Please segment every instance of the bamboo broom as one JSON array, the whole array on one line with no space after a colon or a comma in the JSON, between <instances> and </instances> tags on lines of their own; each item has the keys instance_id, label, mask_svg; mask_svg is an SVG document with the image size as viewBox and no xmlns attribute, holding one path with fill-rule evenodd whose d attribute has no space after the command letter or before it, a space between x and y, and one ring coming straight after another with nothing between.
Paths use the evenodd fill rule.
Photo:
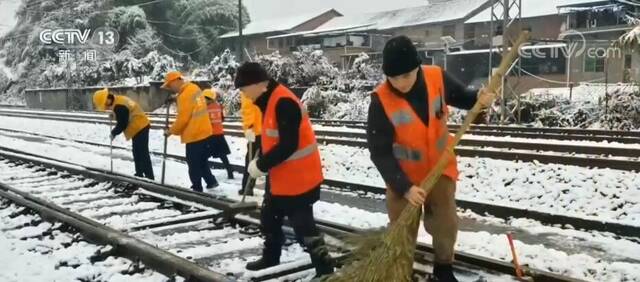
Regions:
<instances>
[{"instance_id":1,"label":"bamboo broom","mask_svg":"<svg viewBox=\"0 0 640 282\"><path fill-rule=\"evenodd\" d=\"M336 282L371 281L411 281L413 272L413 261L416 244L416 236L421 214L421 208L409 204L404 209L397 221L387 229L385 233L370 235L355 241L356 246L351 258L343 268L332 276L328 277L326 281ZM464 122L456 134L453 141L446 149L434 167L419 186L429 195L434 185L438 181L449 161L451 156L455 156L454 149L470 126L472 122L482 110L482 105L476 103L465 118ZM497 93L500 89L502 80L509 68L518 57L520 47L529 39L529 31L523 31L512 48L503 58L499 67L492 76L485 91L489 93Z\"/></svg>"}]
</instances>

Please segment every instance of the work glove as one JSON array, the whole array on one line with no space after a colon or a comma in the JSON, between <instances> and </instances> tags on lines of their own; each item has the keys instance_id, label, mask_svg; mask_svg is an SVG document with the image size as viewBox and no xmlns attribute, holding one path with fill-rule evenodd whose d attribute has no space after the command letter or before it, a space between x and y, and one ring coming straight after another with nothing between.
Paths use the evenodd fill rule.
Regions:
<instances>
[{"instance_id":1,"label":"work glove","mask_svg":"<svg viewBox=\"0 0 640 282\"><path fill-rule=\"evenodd\" d=\"M257 163L258 159L256 158L250 162L248 169L248 171L252 178L256 179L260 177L268 175L267 174L267 173L262 171L257 167Z\"/></svg>"},{"instance_id":2,"label":"work glove","mask_svg":"<svg viewBox=\"0 0 640 282\"><path fill-rule=\"evenodd\" d=\"M246 138L248 142L255 142L256 138L255 132L251 129L249 129L244 132Z\"/></svg>"},{"instance_id":3,"label":"work glove","mask_svg":"<svg viewBox=\"0 0 640 282\"><path fill-rule=\"evenodd\" d=\"M172 135L168 129L166 130L165 130L163 135L166 137L170 137Z\"/></svg>"}]
</instances>

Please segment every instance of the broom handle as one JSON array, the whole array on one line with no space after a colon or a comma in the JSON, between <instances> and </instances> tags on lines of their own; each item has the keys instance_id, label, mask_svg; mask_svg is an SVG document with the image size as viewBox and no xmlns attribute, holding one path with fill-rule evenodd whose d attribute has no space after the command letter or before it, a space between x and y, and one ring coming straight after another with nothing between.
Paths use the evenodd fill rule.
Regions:
<instances>
[{"instance_id":1,"label":"broom handle","mask_svg":"<svg viewBox=\"0 0 640 282\"><path fill-rule=\"evenodd\" d=\"M462 137L469 128L471 124L482 110L482 106L478 103L476 103L466 116L463 123L457 132L452 143L448 145L446 149L434 167L420 184L420 187L429 194L435 184L439 179L449 161L449 156L455 154L454 149L460 141ZM500 89L502 80L511 64L517 59L520 47L529 39L529 31L523 31L514 45L508 53L503 58L497 70L492 76L486 89L487 93L496 93Z\"/></svg>"}]
</instances>

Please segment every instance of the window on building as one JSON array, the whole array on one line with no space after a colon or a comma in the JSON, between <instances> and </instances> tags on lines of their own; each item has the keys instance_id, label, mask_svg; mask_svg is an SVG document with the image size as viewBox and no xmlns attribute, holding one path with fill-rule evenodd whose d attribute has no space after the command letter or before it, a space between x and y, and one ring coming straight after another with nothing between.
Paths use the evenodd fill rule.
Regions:
<instances>
[{"instance_id":1,"label":"window on building","mask_svg":"<svg viewBox=\"0 0 640 282\"><path fill-rule=\"evenodd\" d=\"M444 25L442 28L442 36L450 36L454 38L456 37L456 26L454 25Z\"/></svg>"},{"instance_id":2,"label":"window on building","mask_svg":"<svg viewBox=\"0 0 640 282\"><path fill-rule=\"evenodd\" d=\"M425 31L425 37L427 37L428 38L431 34L430 30L428 29L426 30Z\"/></svg>"},{"instance_id":3,"label":"window on building","mask_svg":"<svg viewBox=\"0 0 640 282\"><path fill-rule=\"evenodd\" d=\"M283 49L285 46L284 47L285 43L285 39L283 38L279 38L277 39L278 43L278 49Z\"/></svg>"},{"instance_id":4,"label":"window on building","mask_svg":"<svg viewBox=\"0 0 640 282\"><path fill-rule=\"evenodd\" d=\"M584 65L584 71L587 72L604 72L605 68L605 57L603 56L591 56L587 55L583 58L585 58Z\"/></svg>"},{"instance_id":5,"label":"window on building","mask_svg":"<svg viewBox=\"0 0 640 282\"><path fill-rule=\"evenodd\" d=\"M293 37L288 37L287 36L286 41L288 47L294 46L293 39Z\"/></svg>"},{"instance_id":6,"label":"window on building","mask_svg":"<svg viewBox=\"0 0 640 282\"><path fill-rule=\"evenodd\" d=\"M632 55L630 54L626 54L625 57L624 64L624 68L626 69L630 69L632 66Z\"/></svg>"}]
</instances>

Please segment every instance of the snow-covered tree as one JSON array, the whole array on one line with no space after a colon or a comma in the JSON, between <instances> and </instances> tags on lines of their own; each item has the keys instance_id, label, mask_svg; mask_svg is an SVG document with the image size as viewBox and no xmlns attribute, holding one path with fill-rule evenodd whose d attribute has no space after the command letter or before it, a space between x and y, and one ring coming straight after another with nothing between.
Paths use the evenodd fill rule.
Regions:
<instances>
[{"instance_id":1,"label":"snow-covered tree","mask_svg":"<svg viewBox=\"0 0 640 282\"><path fill-rule=\"evenodd\" d=\"M146 57L141 60L142 63L147 70L150 70L150 78L157 81L162 80L166 72L177 69L178 66L173 58L167 55L161 55L156 51L154 51L149 53Z\"/></svg>"}]
</instances>

